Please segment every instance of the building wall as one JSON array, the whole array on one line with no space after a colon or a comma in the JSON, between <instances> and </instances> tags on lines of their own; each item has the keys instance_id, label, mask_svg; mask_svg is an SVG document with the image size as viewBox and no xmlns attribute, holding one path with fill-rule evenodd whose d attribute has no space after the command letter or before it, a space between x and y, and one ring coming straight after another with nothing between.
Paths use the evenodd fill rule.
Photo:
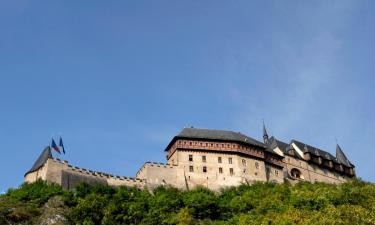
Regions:
<instances>
[{"instance_id":1,"label":"building wall","mask_svg":"<svg viewBox=\"0 0 375 225\"><path fill-rule=\"evenodd\" d=\"M191 189L197 186L204 186L214 190L218 190L222 188L233 186L237 186L243 183L252 183L258 181L267 181L265 171L265 162L261 159L255 159L248 156L243 156L238 154L206 151L177 150L170 158L178 159L176 186L186 189ZM189 162L189 155L191 155L193 160ZM221 157L221 164L219 161L219 157ZM205 155L205 162L202 160ZM233 170L233 174L231 174L231 169ZM204 168L206 168L206 172L204 172Z\"/></svg>"},{"instance_id":2,"label":"building wall","mask_svg":"<svg viewBox=\"0 0 375 225\"><path fill-rule=\"evenodd\" d=\"M299 159L286 155L285 156L284 161L285 165L284 169L284 173L291 174L291 170L294 168L298 169L301 173L303 177L303 179L299 179L306 181L314 183L315 182L320 182L333 183L338 184L347 181L349 178L331 170L329 170L325 168L320 167L317 165L311 164L305 161L306 160ZM291 182L297 182L298 180L294 181Z\"/></svg>"}]
</instances>

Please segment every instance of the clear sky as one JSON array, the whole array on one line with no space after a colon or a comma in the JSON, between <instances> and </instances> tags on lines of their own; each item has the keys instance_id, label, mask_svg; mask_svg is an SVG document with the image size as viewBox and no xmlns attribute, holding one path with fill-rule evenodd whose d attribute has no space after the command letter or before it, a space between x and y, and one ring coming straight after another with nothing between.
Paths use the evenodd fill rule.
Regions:
<instances>
[{"instance_id":1,"label":"clear sky","mask_svg":"<svg viewBox=\"0 0 375 225\"><path fill-rule=\"evenodd\" d=\"M184 127L210 128L238 131L260 140L262 136L262 118L266 123L269 133L288 143L292 137L335 154L335 137L356 168L357 174L364 179L374 182L375 151L374 147L375 127L374 111L375 31L375 1L247 1L192 0L188 1L163 0L157 1L58 1L0 0L0 192L22 183L24 174L32 165L44 147L49 144L51 138L62 134L67 152L62 158L77 166L118 175L134 176L137 170L146 161L165 162L164 147Z\"/></svg>"}]
</instances>

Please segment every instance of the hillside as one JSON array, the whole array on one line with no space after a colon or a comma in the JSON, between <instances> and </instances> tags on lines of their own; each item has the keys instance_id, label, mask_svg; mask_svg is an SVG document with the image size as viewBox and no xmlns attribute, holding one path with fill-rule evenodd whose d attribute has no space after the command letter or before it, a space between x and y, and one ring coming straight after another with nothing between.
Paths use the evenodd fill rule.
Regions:
<instances>
[{"instance_id":1,"label":"hillside","mask_svg":"<svg viewBox=\"0 0 375 225\"><path fill-rule=\"evenodd\" d=\"M11 189L4 195L0 196L0 224L159 224L375 224L375 185L357 180L348 183L338 186L320 183L316 184L303 183L293 186L287 184L259 183L251 186L245 185L215 193L203 188L189 191L182 191L171 188L158 188L152 192L125 187L117 188L102 186L91 187L82 183L75 192L65 192L59 186L47 185L41 181L31 184L24 184L17 189Z\"/></svg>"}]
</instances>

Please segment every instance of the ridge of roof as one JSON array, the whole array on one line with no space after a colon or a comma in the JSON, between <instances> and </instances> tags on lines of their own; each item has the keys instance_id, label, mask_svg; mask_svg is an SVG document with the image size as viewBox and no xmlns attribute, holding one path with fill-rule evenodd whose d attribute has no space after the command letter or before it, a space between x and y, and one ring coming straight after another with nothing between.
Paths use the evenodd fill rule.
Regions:
<instances>
[{"instance_id":1,"label":"ridge of roof","mask_svg":"<svg viewBox=\"0 0 375 225\"><path fill-rule=\"evenodd\" d=\"M238 132L231 131L221 130L205 129L197 128L185 128L175 137L186 138L199 138L203 139L220 140L232 141L236 141L253 145L264 148L266 148L265 144L257 140Z\"/></svg>"}]
</instances>

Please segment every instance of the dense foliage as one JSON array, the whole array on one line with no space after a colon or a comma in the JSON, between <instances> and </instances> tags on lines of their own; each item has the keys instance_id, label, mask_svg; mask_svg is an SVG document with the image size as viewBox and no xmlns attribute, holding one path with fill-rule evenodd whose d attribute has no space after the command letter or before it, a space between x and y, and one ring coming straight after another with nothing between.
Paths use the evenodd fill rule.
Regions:
<instances>
[{"instance_id":1,"label":"dense foliage","mask_svg":"<svg viewBox=\"0 0 375 225\"><path fill-rule=\"evenodd\" d=\"M74 192L67 192L55 185L47 185L41 181L31 184L23 184L20 188L10 190L4 195L0 196L0 224L12 224L16 223L33 224L40 215L49 199L59 197L63 203L64 215L69 224L208 224L375 224L375 184L356 180L342 185L300 183L294 186L286 184L260 183L232 188L216 193L203 188L199 188L189 191L181 191L177 189L160 187L152 191L138 189L126 187L115 188L104 186L90 186L82 183Z\"/></svg>"}]
</instances>

